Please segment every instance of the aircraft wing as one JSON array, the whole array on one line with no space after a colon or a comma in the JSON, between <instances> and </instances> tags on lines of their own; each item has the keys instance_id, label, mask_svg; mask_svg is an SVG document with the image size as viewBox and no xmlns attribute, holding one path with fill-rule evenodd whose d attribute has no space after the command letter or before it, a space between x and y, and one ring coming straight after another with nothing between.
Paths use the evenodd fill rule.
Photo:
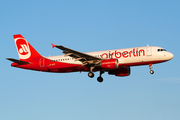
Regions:
<instances>
[{"instance_id":1,"label":"aircraft wing","mask_svg":"<svg viewBox=\"0 0 180 120\"><path fill-rule=\"evenodd\" d=\"M97 57L96 57L83 53L70 49L60 45L53 45L52 43L54 49L54 47L56 47L62 50L64 51L62 52L66 55L64 56L69 56L75 59L76 60L83 62L85 61L100 60L102 59Z\"/></svg>"}]
</instances>

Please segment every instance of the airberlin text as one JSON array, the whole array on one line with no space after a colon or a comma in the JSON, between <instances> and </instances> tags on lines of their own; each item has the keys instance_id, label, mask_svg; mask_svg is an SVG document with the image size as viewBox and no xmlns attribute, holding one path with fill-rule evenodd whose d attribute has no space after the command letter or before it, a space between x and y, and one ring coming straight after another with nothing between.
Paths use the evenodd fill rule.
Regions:
<instances>
[{"instance_id":1,"label":"airberlin text","mask_svg":"<svg viewBox=\"0 0 180 120\"><path fill-rule=\"evenodd\" d=\"M120 52L116 50L113 52L109 51L109 53L103 53L101 56L101 58L115 58L113 57L118 58L125 57L123 58L133 57L137 57L142 55L145 56L145 52L144 49L142 49L138 50L138 48L134 49L136 48L132 49L131 51L126 51Z\"/></svg>"}]
</instances>

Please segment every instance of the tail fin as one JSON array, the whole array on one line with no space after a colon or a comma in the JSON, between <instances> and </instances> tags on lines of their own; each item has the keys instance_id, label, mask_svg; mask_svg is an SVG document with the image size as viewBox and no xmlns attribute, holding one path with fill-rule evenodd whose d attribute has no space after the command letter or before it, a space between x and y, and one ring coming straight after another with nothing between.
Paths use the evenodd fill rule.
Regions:
<instances>
[{"instance_id":1,"label":"tail fin","mask_svg":"<svg viewBox=\"0 0 180 120\"><path fill-rule=\"evenodd\" d=\"M20 60L28 60L33 58L42 57L29 43L21 34L16 34L18 35L13 35L15 42L17 50Z\"/></svg>"}]
</instances>

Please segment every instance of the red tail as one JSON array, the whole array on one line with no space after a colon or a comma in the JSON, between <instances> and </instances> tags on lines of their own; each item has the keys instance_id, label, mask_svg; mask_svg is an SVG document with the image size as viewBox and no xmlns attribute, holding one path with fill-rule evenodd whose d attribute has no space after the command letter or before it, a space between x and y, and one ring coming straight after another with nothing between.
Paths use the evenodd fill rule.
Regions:
<instances>
[{"instance_id":1,"label":"red tail","mask_svg":"<svg viewBox=\"0 0 180 120\"><path fill-rule=\"evenodd\" d=\"M16 34L18 35L13 35L15 42L17 50L20 60L29 60L35 58L42 57L29 43L21 34Z\"/></svg>"}]
</instances>

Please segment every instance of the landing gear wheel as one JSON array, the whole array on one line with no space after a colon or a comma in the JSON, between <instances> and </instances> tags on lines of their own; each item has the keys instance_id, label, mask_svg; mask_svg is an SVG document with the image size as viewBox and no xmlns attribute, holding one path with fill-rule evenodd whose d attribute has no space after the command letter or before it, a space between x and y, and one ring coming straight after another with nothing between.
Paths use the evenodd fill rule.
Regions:
<instances>
[{"instance_id":1,"label":"landing gear wheel","mask_svg":"<svg viewBox=\"0 0 180 120\"><path fill-rule=\"evenodd\" d=\"M149 71L151 72L149 73L154 74L154 71L152 70Z\"/></svg>"},{"instance_id":2,"label":"landing gear wheel","mask_svg":"<svg viewBox=\"0 0 180 120\"><path fill-rule=\"evenodd\" d=\"M89 71L88 75L91 79L92 78L94 77L94 73L90 72Z\"/></svg>"},{"instance_id":3,"label":"landing gear wheel","mask_svg":"<svg viewBox=\"0 0 180 120\"><path fill-rule=\"evenodd\" d=\"M152 69L152 64L149 64L150 72L152 74L154 74L154 71Z\"/></svg>"},{"instance_id":4,"label":"landing gear wheel","mask_svg":"<svg viewBox=\"0 0 180 120\"><path fill-rule=\"evenodd\" d=\"M103 78L102 77L98 77L97 80L99 82L103 82Z\"/></svg>"}]
</instances>

